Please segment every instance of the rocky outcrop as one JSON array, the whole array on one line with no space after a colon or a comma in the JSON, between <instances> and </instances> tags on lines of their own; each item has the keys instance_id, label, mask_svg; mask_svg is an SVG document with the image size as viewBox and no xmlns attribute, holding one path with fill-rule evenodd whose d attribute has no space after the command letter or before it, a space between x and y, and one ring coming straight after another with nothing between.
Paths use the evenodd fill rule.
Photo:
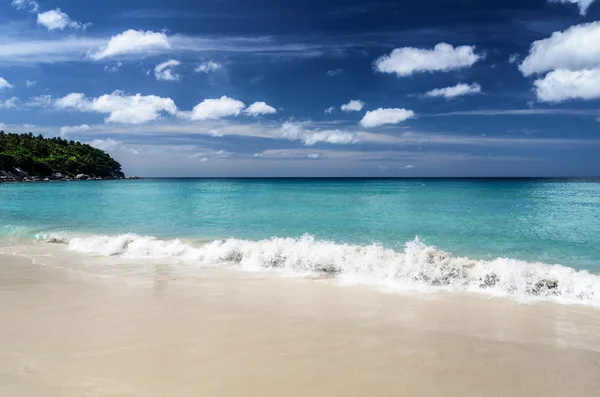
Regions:
<instances>
[{"instance_id":1,"label":"rocky outcrop","mask_svg":"<svg viewBox=\"0 0 600 397\"><path fill-rule=\"evenodd\" d=\"M83 174L79 174L72 178L61 173L54 173L49 176L32 176L18 167L10 171L6 171L0 170L0 183L5 182L48 182L52 181L93 180L97 181L100 180L108 180L125 179L117 176L113 177L100 177L92 175ZM138 177L134 177L130 179L142 179Z\"/></svg>"},{"instance_id":2,"label":"rocky outcrop","mask_svg":"<svg viewBox=\"0 0 600 397\"><path fill-rule=\"evenodd\" d=\"M14 174L6 171L1 171L0 169L0 182L17 182L23 179Z\"/></svg>"}]
</instances>

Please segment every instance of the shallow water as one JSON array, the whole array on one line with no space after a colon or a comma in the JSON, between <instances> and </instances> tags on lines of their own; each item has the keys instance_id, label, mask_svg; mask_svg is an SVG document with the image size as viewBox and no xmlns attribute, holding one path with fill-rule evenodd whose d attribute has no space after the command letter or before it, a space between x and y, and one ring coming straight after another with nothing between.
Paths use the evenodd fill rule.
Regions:
<instances>
[{"instance_id":1,"label":"shallow water","mask_svg":"<svg viewBox=\"0 0 600 397\"><path fill-rule=\"evenodd\" d=\"M505 296L600 304L600 206L600 182L596 180L487 180L483 179L439 180L335 180L251 179L247 180L159 179L151 180L21 184L0 184L0 239L3 245L24 244L36 240L65 243L61 249L92 256L135 261L141 274L147 270L139 259L177 262L183 270L218 264L236 265L246 270L283 270L289 273L312 273L337 277L341 282L364 283L386 288L414 289L441 288Z\"/></svg>"}]
</instances>

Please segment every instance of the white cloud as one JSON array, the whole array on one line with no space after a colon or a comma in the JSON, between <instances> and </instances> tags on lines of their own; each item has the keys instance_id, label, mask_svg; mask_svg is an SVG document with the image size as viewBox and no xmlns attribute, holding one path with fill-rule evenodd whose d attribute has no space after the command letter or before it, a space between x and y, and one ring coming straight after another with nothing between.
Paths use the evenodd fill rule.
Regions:
<instances>
[{"instance_id":1,"label":"white cloud","mask_svg":"<svg viewBox=\"0 0 600 397\"><path fill-rule=\"evenodd\" d=\"M90 126L86 124L81 124L83 125L73 126L62 126L59 131L61 136L65 137L69 134L73 133L84 132L90 130L91 128Z\"/></svg>"},{"instance_id":2,"label":"white cloud","mask_svg":"<svg viewBox=\"0 0 600 397\"><path fill-rule=\"evenodd\" d=\"M85 29L91 24L83 24L77 21L72 20L68 15L60 10L60 8L52 10L37 14L37 24L46 27L49 31L56 30L63 30L68 27L74 29Z\"/></svg>"},{"instance_id":3,"label":"white cloud","mask_svg":"<svg viewBox=\"0 0 600 397\"><path fill-rule=\"evenodd\" d=\"M31 88L29 87L34 87L37 83L37 81L26 80L26 87Z\"/></svg>"},{"instance_id":4,"label":"white cloud","mask_svg":"<svg viewBox=\"0 0 600 397\"><path fill-rule=\"evenodd\" d=\"M415 167L412 165L405 165L405 167L403 168L410 169Z\"/></svg>"},{"instance_id":5,"label":"white cloud","mask_svg":"<svg viewBox=\"0 0 600 397\"><path fill-rule=\"evenodd\" d=\"M119 61L118 63L113 66L107 66L109 65L104 66L104 71L108 72L109 73L117 73L120 69L122 65L122 62Z\"/></svg>"},{"instance_id":6,"label":"white cloud","mask_svg":"<svg viewBox=\"0 0 600 397\"><path fill-rule=\"evenodd\" d=\"M204 73L208 74L208 73L217 71L218 70L222 68L222 65L218 63L211 60L203 63L197 66L194 70L195 72Z\"/></svg>"},{"instance_id":7,"label":"white cloud","mask_svg":"<svg viewBox=\"0 0 600 397\"><path fill-rule=\"evenodd\" d=\"M577 71L572 71L560 69L548 73L544 78L539 79L534 82L535 90L538 100L545 102L559 102L571 99L593 99L600 98L600 69L592 69Z\"/></svg>"},{"instance_id":8,"label":"white cloud","mask_svg":"<svg viewBox=\"0 0 600 397\"><path fill-rule=\"evenodd\" d=\"M380 108L373 111L368 111L359 123L364 127L375 127L387 124L397 124L411 118L415 117L415 113L413 111L402 108Z\"/></svg>"},{"instance_id":9,"label":"white cloud","mask_svg":"<svg viewBox=\"0 0 600 397\"><path fill-rule=\"evenodd\" d=\"M25 106L30 107L48 107L52 106L53 102L52 96L50 95L42 95L34 97L33 97L29 99L29 101L24 104Z\"/></svg>"},{"instance_id":10,"label":"white cloud","mask_svg":"<svg viewBox=\"0 0 600 397\"><path fill-rule=\"evenodd\" d=\"M519 54L515 53L514 54L510 54L508 61L512 64L516 63L519 59Z\"/></svg>"},{"instance_id":11,"label":"white cloud","mask_svg":"<svg viewBox=\"0 0 600 397\"><path fill-rule=\"evenodd\" d=\"M335 109L334 107L330 107L326 109L325 110L324 112L328 114L331 114Z\"/></svg>"},{"instance_id":12,"label":"white cloud","mask_svg":"<svg viewBox=\"0 0 600 397\"><path fill-rule=\"evenodd\" d=\"M25 10L32 13L37 13L39 10L39 5L36 1L30 0L13 0L11 4L18 10Z\"/></svg>"},{"instance_id":13,"label":"white cloud","mask_svg":"<svg viewBox=\"0 0 600 397\"><path fill-rule=\"evenodd\" d=\"M434 89L425 93L425 96L432 97L442 97L448 99L454 98L460 96L481 93L481 86L477 83L469 84L460 83L454 86L436 89Z\"/></svg>"},{"instance_id":14,"label":"white cloud","mask_svg":"<svg viewBox=\"0 0 600 397\"><path fill-rule=\"evenodd\" d=\"M364 105L363 101L357 100L351 100L346 104L341 105L341 110L345 112L360 111L363 109Z\"/></svg>"},{"instance_id":15,"label":"white cloud","mask_svg":"<svg viewBox=\"0 0 600 397\"><path fill-rule=\"evenodd\" d=\"M589 7L594 1L595 0L548 0L549 2L558 3L568 3L575 4L578 6L580 14L584 17Z\"/></svg>"},{"instance_id":16,"label":"white cloud","mask_svg":"<svg viewBox=\"0 0 600 397\"><path fill-rule=\"evenodd\" d=\"M309 153L307 156L308 158L313 159L317 159L321 156L317 153Z\"/></svg>"},{"instance_id":17,"label":"white cloud","mask_svg":"<svg viewBox=\"0 0 600 397\"><path fill-rule=\"evenodd\" d=\"M157 80L170 81L174 81L179 80L180 76L178 74L174 73L172 68L180 65L179 61L171 59L156 66L154 70L155 76Z\"/></svg>"},{"instance_id":18,"label":"white cloud","mask_svg":"<svg viewBox=\"0 0 600 397\"><path fill-rule=\"evenodd\" d=\"M334 44L309 44L280 42L278 38L260 37L253 38L245 37L226 37L175 35L170 35L160 32L129 30L112 37L69 36L55 35L38 39L13 28L6 28L2 30L0 45L0 62L3 66L12 65L82 61L110 59L141 59L167 53L172 57L190 55L196 58L200 56L204 58L218 54L239 54L264 58L277 57L314 57L327 54L334 49Z\"/></svg>"},{"instance_id":19,"label":"white cloud","mask_svg":"<svg viewBox=\"0 0 600 397\"><path fill-rule=\"evenodd\" d=\"M108 115L104 122L109 123L141 124L159 119L163 113L177 114L177 107L171 98L164 98L152 95L144 96L139 94L133 95L126 95L121 91L116 91L111 94L104 95L97 98L87 98L84 94L78 93L72 93L55 101L54 106L59 109L75 109L84 112L95 112Z\"/></svg>"},{"instance_id":20,"label":"white cloud","mask_svg":"<svg viewBox=\"0 0 600 397\"><path fill-rule=\"evenodd\" d=\"M335 144L352 144L358 142L356 134L345 131L337 130L313 130L307 129L305 123L301 123L288 121L289 122L284 122L278 132L280 137L285 139L302 141L305 145L310 146L320 142Z\"/></svg>"},{"instance_id":21,"label":"white cloud","mask_svg":"<svg viewBox=\"0 0 600 397\"><path fill-rule=\"evenodd\" d=\"M600 21L586 24L577 25L573 26L562 32L555 32L548 38L536 41L532 44L528 55L519 66L520 71L526 76L537 73L541 73L556 69L578 70L585 69L594 68L600 65Z\"/></svg>"},{"instance_id":22,"label":"white cloud","mask_svg":"<svg viewBox=\"0 0 600 397\"><path fill-rule=\"evenodd\" d=\"M244 112L247 114L254 116L262 115L267 114L272 114L276 113L276 109L261 101L262 102L255 102L246 108Z\"/></svg>"},{"instance_id":23,"label":"white cloud","mask_svg":"<svg viewBox=\"0 0 600 397\"><path fill-rule=\"evenodd\" d=\"M459 46L455 47L446 43L438 43L432 50L409 47L398 48L393 50L391 54L382 56L376 59L374 63L375 70L382 73L395 73L398 77L409 76L414 73L423 72L446 71L472 66L474 63L483 58L483 55L475 53L475 46Z\"/></svg>"},{"instance_id":24,"label":"white cloud","mask_svg":"<svg viewBox=\"0 0 600 397\"><path fill-rule=\"evenodd\" d=\"M4 102L0 101L0 109L15 109L19 107L19 101L20 101L18 97L12 97L8 99L7 98Z\"/></svg>"},{"instance_id":25,"label":"white cloud","mask_svg":"<svg viewBox=\"0 0 600 397\"><path fill-rule=\"evenodd\" d=\"M104 45L89 53L89 57L95 60L99 60L120 55L147 53L171 48L167 34L150 31L139 31L131 29L114 36Z\"/></svg>"},{"instance_id":26,"label":"white cloud","mask_svg":"<svg viewBox=\"0 0 600 397\"><path fill-rule=\"evenodd\" d=\"M343 73L343 69L339 68L338 69L328 70L326 73L326 75L331 77L339 75Z\"/></svg>"},{"instance_id":27,"label":"white cloud","mask_svg":"<svg viewBox=\"0 0 600 397\"><path fill-rule=\"evenodd\" d=\"M0 90L6 89L8 88L12 88L13 86L5 79L1 77L0 78Z\"/></svg>"},{"instance_id":28,"label":"white cloud","mask_svg":"<svg viewBox=\"0 0 600 397\"><path fill-rule=\"evenodd\" d=\"M245 104L238 100L224 96L220 97L222 98L214 99L206 99L195 106L191 112L188 112L186 116L191 120L217 120L229 116L236 116L245 108Z\"/></svg>"},{"instance_id":29,"label":"white cloud","mask_svg":"<svg viewBox=\"0 0 600 397\"><path fill-rule=\"evenodd\" d=\"M0 62L4 65L8 64L13 65L29 65L37 63L50 63L70 61L81 61L86 59L86 55L91 48L97 47L102 44L104 40L96 38L68 36L63 38L48 40L32 39L12 37L0 42Z\"/></svg>"},{"instance_id":30,"label":"white cloud","mask_svg":"<svg viewBox=\"0 0 600 397\"><path fill-rule=\"evenodd\" d=\"M121 142L109 138L107 139L95 139L87 143L91 146L104 151L109 151L117 149L120 146Z\"/></svg>"}]
</instances>

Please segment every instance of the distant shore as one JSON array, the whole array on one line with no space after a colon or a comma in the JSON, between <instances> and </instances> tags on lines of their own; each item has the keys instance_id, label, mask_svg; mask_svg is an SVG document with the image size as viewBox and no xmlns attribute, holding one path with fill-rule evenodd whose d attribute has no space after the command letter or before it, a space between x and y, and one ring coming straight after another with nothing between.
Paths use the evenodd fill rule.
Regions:
<instances>
[{"instance_id":1,"label":"distant shore","mask_svg":"<svg viewBox=\"0 0 600 397\"><path fill-rule=\"evenodd\" d=\"M72 177L58 173L46 176L40 176L36 175L30 176L29 174L21 172L14 172L0 171L0 183L36 182L63 181L80 181L84 180L88 181L92 180L96 181L103 180L128 180L143 179L142 177L134 176L117 177L105 176L105 177L83 174L78 174Z\"/></svg>"}]
</instances>

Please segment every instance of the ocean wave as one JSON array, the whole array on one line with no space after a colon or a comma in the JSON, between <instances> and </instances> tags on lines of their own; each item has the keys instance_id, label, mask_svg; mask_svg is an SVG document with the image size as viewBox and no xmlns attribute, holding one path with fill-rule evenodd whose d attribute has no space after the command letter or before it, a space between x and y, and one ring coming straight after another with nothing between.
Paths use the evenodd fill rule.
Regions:
<instances>
[{"instance_id":1,"label":"ocean wave","mask_svg":"<svg viewBox=\"0 0 600 397\"><path fill-rule=\"evenodd\" d=\"M318 240L308 234L298 238L274 238L258 241L231 239L212 241L197 246L181 240L162 240L152 237L129 234L114 236L69 237L58 235L38 236L48 242L65 242L70 251L102 256L114 256L133 259L175 259L192 266L212 265L224 263L234 263L246 270L262 270L275 269L298 273L321 274L351 283L382 286L401 289L436 290L445 290L482 293L488 295L512 297L519 299L539 299L600 306L600 276L583 270L579 271L566 266L529 262L506 258L498 258L491 260L479 260L455 256L422 242L418 238L405 244L401 252L375 244L362 246Z\"/></svg>"}]
</instances>

